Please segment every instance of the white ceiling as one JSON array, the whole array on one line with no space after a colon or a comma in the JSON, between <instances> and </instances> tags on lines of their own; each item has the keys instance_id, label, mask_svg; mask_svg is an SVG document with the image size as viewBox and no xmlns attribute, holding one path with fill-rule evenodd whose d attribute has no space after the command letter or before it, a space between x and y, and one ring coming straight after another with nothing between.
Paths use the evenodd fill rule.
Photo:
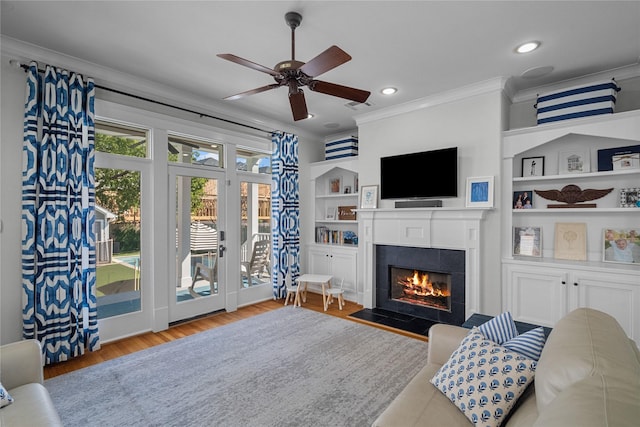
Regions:
<instances>
[{"instance_id":1,"label":"white ceiling","mask_svg":"<svg viewBox=\"0 0 640 427\"><path fill-rule=\"evenodd\" d=\"M269 75L217 58L217 53L231 53L269 67L291 57L290 29L283 18L287 11L297 11L303 15L302 25L296 30L296 59L305 62L334 44L351 54L352 60L322 75L321 80L371 91L370 106L355 111L345 106L346 100L305 90L309 110L316 117L295 123L296 127L321 137L356 128L353 116L499 77L511 77L515 90L523 90L607 70L638 64L640 56L640 1L259 1L1 1L1 31L3 35L59 52L127 74L144 78L166 87L183 91L209 103L217 111L228 107L255 120L261 117L293 125L286 89L281 88L233 101L221 101L226 96L273 83ZM527 56L513 53L515 45L530 40L542 41L541 48ZM520 77L527 69L552 66L551 74L536 78ZM379 92L385 85L399 88L396 95L387 98Z\"/></svg>"}]
</instances>

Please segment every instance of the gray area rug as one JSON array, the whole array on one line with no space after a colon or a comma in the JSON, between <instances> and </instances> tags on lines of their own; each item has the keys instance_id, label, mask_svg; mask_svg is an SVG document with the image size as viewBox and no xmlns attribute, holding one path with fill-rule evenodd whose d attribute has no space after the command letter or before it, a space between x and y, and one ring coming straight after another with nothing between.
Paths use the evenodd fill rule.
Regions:
<instances>
[{"instance_id":1,"label":"gray area rug","mask_svg":"<svg viewBox=\"0 0 640 427\"><path fill-rule=\"evenodd\" d=\"M285 307L50 379L45 382L65 426L332 426L369 426L426 362L428 343L375 328L301 308Z\"/></svg>"}]
</instances>

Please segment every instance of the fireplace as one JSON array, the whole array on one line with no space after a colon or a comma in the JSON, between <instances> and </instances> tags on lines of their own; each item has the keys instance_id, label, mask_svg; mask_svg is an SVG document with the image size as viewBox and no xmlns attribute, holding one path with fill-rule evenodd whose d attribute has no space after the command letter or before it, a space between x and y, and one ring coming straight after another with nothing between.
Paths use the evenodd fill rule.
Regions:
<instances>
[{"instance_id":1,"label":"fireplace","mask_svg":"<svg viewBox=\"0 0 640 427\"><path fill-rule=\"evenodd\" d=\"M429 320L434 322L461 325L465 319L465 251L447 249L375 245L376 271L376 307L384 310Z\"/></svg>"},{"instance_id":2,"label":"fireplace","mask_svg":"<svg viewBox=\"0 0 640 427\"><path fill-rule=\"evenodd\" d=\"M392 300L429 307L440 310L451 311L451 295L450 291L451 283L451 274L412 269L401 268L390 266L390 294Z\"/></svg>"}]
</instances>

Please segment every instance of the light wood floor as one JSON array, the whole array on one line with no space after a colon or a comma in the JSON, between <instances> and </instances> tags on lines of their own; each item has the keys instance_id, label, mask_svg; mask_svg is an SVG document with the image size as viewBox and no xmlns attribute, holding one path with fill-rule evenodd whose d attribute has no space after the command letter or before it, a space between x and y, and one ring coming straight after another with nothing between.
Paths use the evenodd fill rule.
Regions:
<instances>
[{"instance_id":1,"label":"light wood floor","mask_svg":"<svg viewBox=\"0 0 640 427\"><path fill-rule=\"evenodd\" d=\"M96 364L118 357L188 336L200 332L247 318L283 307L283 300L270 300L241 308L234 312L220 312L172 326L168 329L160 332L149 332L102 345L100 350L89 352L80 357L44 367L44 375L46 379ZM426 341L426 337L348 317L352 313L360 310L364 307L348 300L342 311L333 303L325 313L323 307L321 295L310 292L302 308L310 309L315 311L392 331L403 335Z\"/></svg>"}]
</instances>

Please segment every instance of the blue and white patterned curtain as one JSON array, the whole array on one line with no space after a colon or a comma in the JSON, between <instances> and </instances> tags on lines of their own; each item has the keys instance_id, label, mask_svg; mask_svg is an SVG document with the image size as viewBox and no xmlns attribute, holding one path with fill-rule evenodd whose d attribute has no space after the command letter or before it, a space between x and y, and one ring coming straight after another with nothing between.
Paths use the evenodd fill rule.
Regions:
<instances>
[{"instance_id":1,"label":"blue and white patterned curtain","mask_svg":"<svg viewBox=\"0 0 640 427\"><path fill-rule=\"evenodd\" d=\"M95 216L94 149L94 105L95 89L93 80L72 72L47 66L43 77L39 75L37 63L32 62L27 71L23 151L22 244L23 334L24 339L38 339L42 345L46 364L62 361L85 353L85 349L96 350L100 347L97 323L95 249L95 237L93 227Z\"/></svg>"},{"instance_id":2,"label":"blue and white patterned curtain","mask_svg":"<svg viewBox=\"0 0 640 427\"><path fill-rule=\"evenodd\" d=\"M284 133L274 133L272 137L273 149L271 164L272 168L272 223L273 259L272 278L274 299L283 298L286 294L285 280L289 272L292 281L299 277L299 261L300 243L299 220L299 188L298 165L298 137L292 134Z\"/></svg>"}]
</instances>

